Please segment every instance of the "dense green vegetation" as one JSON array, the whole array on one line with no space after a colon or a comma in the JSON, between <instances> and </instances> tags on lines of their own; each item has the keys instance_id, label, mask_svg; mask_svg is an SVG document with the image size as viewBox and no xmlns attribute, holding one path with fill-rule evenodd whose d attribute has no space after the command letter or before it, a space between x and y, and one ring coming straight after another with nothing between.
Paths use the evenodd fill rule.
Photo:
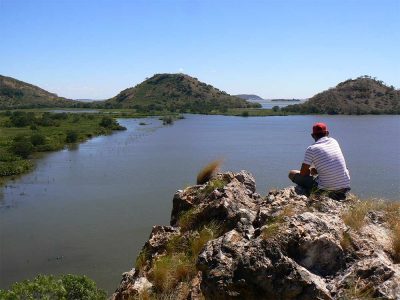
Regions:
<instances>
[{"instance_id":1,"label":"dense green vegetation","mask_svg":"<svg viewBox=\"0 0 400 300\"><path fill-rule=\"evenodd\" d=\"M370 114L400 114L400 91L391 86L387 86L383 82L369 76L363 76L354 80L350 79L338 84L337 86L314 96L304 103L292 105L282 108L282 111L300 114L347 114L351 115Z\"/></svg>"},{"instance_id":2,"label":"dense green vegetation","mask_svg":"<svg viewBox=\"0 0 400 300\"><path fill-rule=\"evenodd\" d=\"M223 113L232 108L255 108L262 107L257 103L251 103L237 97L232 96L212 86L199 81L198 79L182 74L157 74L134 87L123 91L113 98L106 101L102 104L106 108L133 108L136 112L149 113L175 112L184 113L202 113L206 114L215 113ZM102 107L100 103L97 104Z\"/></svg>"},{"instance_id":3,"label":"dense green vegetation","mask_svg":"<svg viewBox=\"0 0 400 300\"><path fill-rule=\"evenodd\" d=\"M110 116L99 114L76 114L24 111L5 111L0 114L0 179L9 176L21 174L29 170L33 167L32 161L28 159L36 152L55 151L63 148L66 144L83 141L88 138L98 135L111 133L114 130L121 130L126 129L121 126Z\"/></svg>"},{"instance_id":4,"label":"dense green vegetation","mask_svg":"<svg viewBox=\"0 0 400 300\"><path fill-rule=\"evenodd\" d=\"M95 282L85 276L72 275L68 274L58 278L53 276L38 275L35 279L22 281L13 285L10 290L0 290L0 299L5 300L13 300L17 299L36 300L50 300L54 299L63 300L73 300L77 299L84 300L102 300L107 298L105 292L97 288Z\"/></svg>"}]
</instances>

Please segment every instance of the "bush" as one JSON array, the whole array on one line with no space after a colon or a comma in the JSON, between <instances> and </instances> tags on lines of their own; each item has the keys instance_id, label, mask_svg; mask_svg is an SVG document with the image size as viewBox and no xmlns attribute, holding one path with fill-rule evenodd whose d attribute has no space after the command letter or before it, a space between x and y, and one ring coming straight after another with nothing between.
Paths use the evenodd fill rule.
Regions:
<instances>
[{"instance_id":1,"label":"bush","mask_svg":"<svg viewBox=\"0 0 400 300\"><path fill-rule=\"evenodd\" d=\"M68 131L67 132L66 139L66 143L74 143L78 141L78 133L76 131L70 130Z\"/></svg>"},{"instance_id":2,"label":"bush","mask_svg":"<svg viewBox=\"0 0 400 300\"><path fill-rule=\"evenodd\" d=\"M13 141L11 147L11 152L23 158L28 158L30 154L32 154L34 149L33 145L28 137L21 136L17 136Z\"/></svg>"},{"instance_id":3,"label":"bush","mask_svg":"<svg viewBox=\"0 0 400 300\"><path fill-rule=\"evenodd\" d=\"M91 280L85 276L71 275L65 275L59 278L52 276L39 275L34 280L27 280L14 284L9 291L0 290L0 299L10 300L15 299L66 299L64 300L80 299L95 300L106 299L106 293L96 287L96 284Z\"/></svg>"},{"instance_id":4,"label":"bush","mask_svg":"<svg viewBox=\"0 0 400 300\"><path fill-rule=\"evenodd\" d=\"M249 112L247 111L243 111L241 115L243 117L248 117L249 116Z\"/></svg>"},{"instance_id":5,"label":"bush","mask_svg":"<svg viewBox=\"0 0 400 300\"><path fill-rule=\"evenodd\" d=\"M35 121L34 113L30 112L26 113L27 112L16 111L15 113L14 111L10 117L10 119L12 126L19 127L24 127L33 124Z\"/></svg>"},{"instance_id":6,"label":"bush","mask_svg":"<svg viewBox=\"0 0 400 300\"><path fill-rule=\"evenodd\" d=\"M107 128L112 128L113 125L115 121L111 117L107 116L104 116L101 120L99 124L101 126Z\"/></svg>"},{"instance_id":7,"label":"bush","mask_svg":"<svg viewBox=\"0 0 400 300\"><path fill-rule=\"evenodd\" d=\"M33 145L33 146L44 145L46 141L46 137L42 134L38 133L34 134L30 137L30 140Z\"/></svg>"}]
</instances>

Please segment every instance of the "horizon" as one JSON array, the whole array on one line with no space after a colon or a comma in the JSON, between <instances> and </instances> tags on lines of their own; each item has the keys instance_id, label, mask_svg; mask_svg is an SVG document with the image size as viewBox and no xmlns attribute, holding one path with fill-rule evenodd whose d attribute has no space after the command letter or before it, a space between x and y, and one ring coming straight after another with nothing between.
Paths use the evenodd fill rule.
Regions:
<instances>
[{"instance_id":1,"label":"horizon","mask_svg":"<svg viewBox=\"0 0 400 300\"><path fill-rule=\"evenodd\" d=\"M126 88L132 87L157 73L185 73L232 95L243 94L255 94L264 99L307 99L348 79L366 75L382 80L386 84L400 88L400 21L398 17L400 10L400 0L371 1L337 1L329 0L321 2L311 0L297 1L185 1L181 0L161 1L111 1L107 0L63 1L38 0L33 2L18 0L0 0L0 25L3 30L2 41L5 46L0 48L0 74L32 84L65 98L99 100L113 97Z\"/></svg>"}]
</instances>

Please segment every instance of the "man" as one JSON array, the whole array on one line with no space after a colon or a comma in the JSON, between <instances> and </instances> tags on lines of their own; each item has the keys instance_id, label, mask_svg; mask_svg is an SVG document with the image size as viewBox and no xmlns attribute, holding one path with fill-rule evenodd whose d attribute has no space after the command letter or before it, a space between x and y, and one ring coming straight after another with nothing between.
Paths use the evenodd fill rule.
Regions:
<instances>
[{"instance_id":1,"label":"man","mask_svg":"<svg viewBox=\"0 0 400 300\"><path fill-rule=\"evenodd\" d=\"M309 192L315 190L316 193L325 193L330 197L337 200L345 199L347 193L350 189L350 176L340 147L337 141L329 136L329 132L325 123L315 123L311 135L316 142L309 146L306 151L304 160L300 171L292 169L289 173L289 178L295 183L304 188Z\"/></svg>"}]
</instances>

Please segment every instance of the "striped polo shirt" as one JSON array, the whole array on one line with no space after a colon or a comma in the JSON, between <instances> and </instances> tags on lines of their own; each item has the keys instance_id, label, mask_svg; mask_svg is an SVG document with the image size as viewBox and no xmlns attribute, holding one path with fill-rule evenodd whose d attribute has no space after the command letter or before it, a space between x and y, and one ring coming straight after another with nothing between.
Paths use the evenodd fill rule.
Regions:
<instances>
[{"instance_id":1,"label":"striped polo shirt","mask_svg":"<svg viewBox=\"0 0 400 300\"><path fill-rule=\"evenodd\" d=\"M318 173L318 188L326 190L337 190L350 187L350 176L342 152L338 143L334 138L328 137L323 137L307 148L304 160L304 164L313 165L316 169Z\"/></svg>"}]
</instances>

